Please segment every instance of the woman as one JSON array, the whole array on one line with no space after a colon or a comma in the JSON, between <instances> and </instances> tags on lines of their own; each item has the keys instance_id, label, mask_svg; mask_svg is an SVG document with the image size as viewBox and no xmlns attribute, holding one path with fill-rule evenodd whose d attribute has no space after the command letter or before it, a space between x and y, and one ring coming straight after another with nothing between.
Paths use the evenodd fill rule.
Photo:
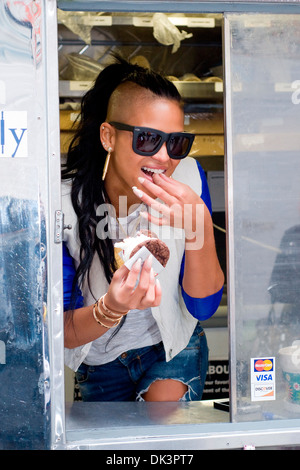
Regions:
<instances>
[{"instance_id":1,"label":"woman","mask_svg":"<svg viewBox=\"0 0 300 470\"><path fill-rule=\"evenodd\" d=\"M186 157L194 137L184 132L184 114L181 98L174 84L155 73L117 58L116 62L106 67L99 75L93 87L83 99L80 125L76 136L71 144L62 177L64 181L62 194L65 223L73 226L65 233L64 252L65 343L65 363L75 370L83 399L88 401L114 401L137 400L160 401L195 400L201 399L208 362L208 351L204 333L198 321L209 318L217 308L221 298L224 279L216 254L210 210L210 200L203 171L196 161ZM155 280L150 256L143 265L138 260L129 271L125 266L117 267L113 243L145 227L155 232L170 248L170 260L165 268Z\"/></svg>"}]
</instances>

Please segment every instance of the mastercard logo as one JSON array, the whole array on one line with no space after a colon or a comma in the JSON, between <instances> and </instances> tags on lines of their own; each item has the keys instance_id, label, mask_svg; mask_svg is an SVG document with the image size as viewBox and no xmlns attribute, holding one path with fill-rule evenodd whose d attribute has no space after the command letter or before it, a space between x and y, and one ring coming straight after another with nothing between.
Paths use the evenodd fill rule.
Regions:
<instances>
[{"instance_id":1,"label":"mastercard logo","mask_svg":"<svg viewBox=\"0 0 300 470\"><path fill-rule=\"evenodd\" d=\"M269 359L259 359L255 361L254 362L254 371L260 372L265 371L269 371L273 369L273 360Z\"/></svg>"}]
</instances>

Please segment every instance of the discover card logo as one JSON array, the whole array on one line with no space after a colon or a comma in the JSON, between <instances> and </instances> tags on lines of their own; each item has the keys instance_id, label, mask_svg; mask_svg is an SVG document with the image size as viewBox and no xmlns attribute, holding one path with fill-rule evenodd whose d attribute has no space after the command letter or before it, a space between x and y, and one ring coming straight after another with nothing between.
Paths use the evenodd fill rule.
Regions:
<instances>
[{"instance_id":1,"label":"discover card logo","mask_svg":"<svg viewBox=\"0 0 300 470\"><path fill-rule=\"evenodd\" d=\"M0 157L7 157L11 158L18 157L28 157L27 134L27 111L6 111L0 110Z\"/></svg>"}]
</instances>

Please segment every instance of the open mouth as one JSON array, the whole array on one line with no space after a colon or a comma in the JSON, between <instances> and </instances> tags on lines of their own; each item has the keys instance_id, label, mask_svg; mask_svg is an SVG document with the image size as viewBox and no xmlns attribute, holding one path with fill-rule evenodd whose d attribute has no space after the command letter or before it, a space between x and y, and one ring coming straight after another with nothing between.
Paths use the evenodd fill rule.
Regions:
<instances>
[{"instance_id":1,"label":"open mouth","mask_svg":"<svg viewBox=\"0 0 300 470\"><path fill-rule=\"evenodd\" d=\"M141 168L144 174L147 176L153 178L151 177L155 174L161 174L166 172L166 169L161 169L146 167L145 166Z\"/></svg>"}]
</instances>

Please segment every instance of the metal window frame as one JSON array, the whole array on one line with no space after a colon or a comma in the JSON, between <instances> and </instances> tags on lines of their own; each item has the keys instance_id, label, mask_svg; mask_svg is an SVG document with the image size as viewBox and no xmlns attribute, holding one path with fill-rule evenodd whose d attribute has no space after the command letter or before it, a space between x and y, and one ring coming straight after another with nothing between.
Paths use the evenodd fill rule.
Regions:
<instances>
[{"instance_id":1,"label":"metal window frame","mask_svg":"<svg viewBox=\"0 0 300 470\"><path fill-rule=\"evenodd\" d=\"M193 424L145 426L133 423L130 427L126 426L102 428L90 428L81 422L70 430L66 424L64 396L64 386L62 286L57 280L62 279L61 247L53 242L50 247L49 276L49 283L52 287L50 305L51 391L52 449L165 449L239 449L249 445L262 448L278 446L300 446L300 419L259 422ZM110 2L104 1L76 2L44 0L45 16L45 44L46 54L48 107L47 112L49 152L49 181L50 233L54 233L54 213L61 208L60 178L59 115L57 100L52 98L58 96L57 20L56 15L56 7L73 10L86 9L106 11L165 11L174 10L197 13L212 12L224 12L225 56L229 48L227 12L245 12L300 13L300 2L222 2L149 2ZM226 141L227 153L231 152L230 130L231 126L230 93L230 70L227 64L225 72L227 82L226 101L226 120L228 135ZM227 167L228 188L232 179L230 166ZM229 248L234 242L232 234L228 241ZM233 211L229 201L228 212L230 217ZM113 408L114 403L104 405ZM231 357L236 353L231 350ZM229 270L234 269L230 263Z\"/></svg>"},{"instance_id":2,"label":"metal window frame","mask_svg":"<svg viewBox=\"0 0 300 470\"><path fill-rule=\"evenodd\" d=\"M275 9L277 13L295 13L299 12L300 3L299 0L252 0L242 1L238 0L226 1L222 0L202 1L177 0L173 1L166 0L154 1L128 1L92 0L88 1L80 0L58 0L58 7L63 10L78 11L96 11L125 12L123 11L141 12L145 11L150 12L158 12L197 13L204 13L249 12L259 13L274 12Z\"/></svg>"}]
</instances>

